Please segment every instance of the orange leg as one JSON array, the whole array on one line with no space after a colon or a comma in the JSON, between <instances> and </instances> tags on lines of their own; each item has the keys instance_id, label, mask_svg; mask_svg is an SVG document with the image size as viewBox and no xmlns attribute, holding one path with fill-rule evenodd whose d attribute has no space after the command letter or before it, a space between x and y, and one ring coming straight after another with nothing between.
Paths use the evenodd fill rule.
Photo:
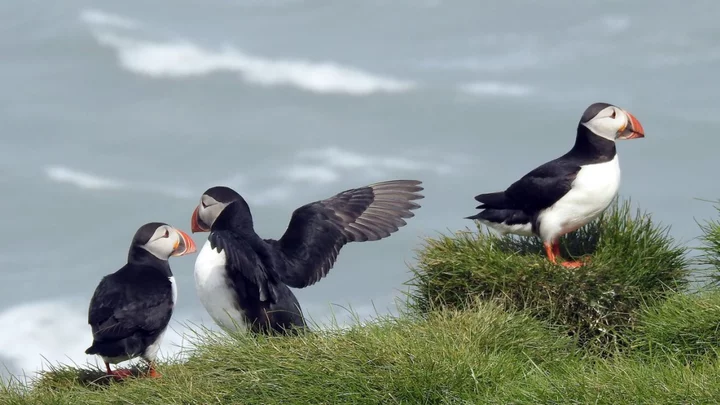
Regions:
<instances>
[{"instance_id":1,"label":"orange leg","mask_svg":"<svg viewBox=\"0 0 720 405\"><path fill-rule=\"evenodd\" d=\"M554 264L557 264L556 257L557 256L556 252L559 253L559 246L555 243L549 243L545 242L544 245L548 260Z\"/></svg>"},{"instance_id":2,"label":"orange leg","mask_svg":"<svg viewBox=\"0 0 720 405\"><path fill-rule=\"evenodd\" d=\"M558 263L557 260L560 256L560 247L558 241L553 241L555 242L549 243L545 242L544 245L548 259L554 264L558 264L567 268L575 268L580 267L588 262L588 258L582 261L567 261Z\"/></svg>"}]
</instances>

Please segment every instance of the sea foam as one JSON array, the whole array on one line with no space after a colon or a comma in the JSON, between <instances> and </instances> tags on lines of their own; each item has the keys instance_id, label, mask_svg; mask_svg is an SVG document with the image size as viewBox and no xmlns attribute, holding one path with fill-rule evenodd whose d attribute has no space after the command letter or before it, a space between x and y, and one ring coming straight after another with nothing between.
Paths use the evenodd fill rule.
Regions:
<instances>
[{"instance_id":1,"label":"sea foam","mask_svg":"<svg viewBox=\"0 0 720 405\"><path fill-rule=\"evenodd\" d=\"M100 45L114 50L122 67L132 73L154 78L179 78L200 77L219 72L237 72L246 83L262 87L287 86L319 94L342 94L360 96L378 93L403 93L416 87L415 82L382 76L330 61L322 62L297 59L273 59L247 53L231 45L225 45L214 49L202 46L188 39L150 40L137 38L141 32L135 32L131 35L118 33L116 28L132 29L140 27L139 23L123 17L95 10L86 10L80 13L80 19L91 28L92 35Z\"/></svg>"},{"instance_id":2,"label":"sea foam","mask_svg":"<svg viewBox=\"0 0 720 405\"><path fill-rule=\"evenodd\" d=\"M124 190L132 192L148 192L165 196L182 199L192 198L196 197L191 188L183 186L178 186L170 187L160 182L153 183L141 182L137 182L110 177L106 177L60 165L46 166L44 170L47 178L54 182L68 184L81 189L90 190Z\"/></svg>"},{"instance_id":3,"label":"sea foam","mask_svg":"<svg viewBox=\"0 0 720 405\"><path fill-rule=\"evenodd\" d=\"M92 343L92 334L86 318L87 309L78 304L74 305L62 300L25 303L0 311L0 356L9 360L16 369L10 369L11 373L17 376L24 375L31 377L33 373L48 369L48 365L73 364L86 367L91 366L101 367L102 363L98 357L86 355L84 351ZM172 322L161 343L160 358L177 357L187 342L182 333L184 328Z\"/></svg>"}]
</instances>

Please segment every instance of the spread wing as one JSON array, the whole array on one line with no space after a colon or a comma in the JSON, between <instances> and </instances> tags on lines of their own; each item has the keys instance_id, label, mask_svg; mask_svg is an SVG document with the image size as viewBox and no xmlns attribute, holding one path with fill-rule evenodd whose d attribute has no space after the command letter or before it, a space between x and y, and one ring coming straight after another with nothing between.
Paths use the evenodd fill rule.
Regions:
<instances>
[{"instance_id":1,"label":"spread wing","mask_svg":"<svg viewBox=\"0 0 720 405\"><path fill-rule=\"evenodd\" d=\"M268 240L286 259L287 264L279 276L284 283L291 287L300 288L314 284L326 275L333 266L341 247L350 242L376 241L385 238L407 223L402 219L413 217L412 211L421 206L413 202L424 197L418 193L424 189L419 186L422 182L414 180L396 180L372 184L359 188L347 190L327 199L307 204L295 210L285 233L279 241Z\"/></svg>"},{"instance_id":2,"label":"spread wing","mask_svg":"<svg viewBox=\"0 0 720 405\"><path fill-rule=\"evenodd\" d=\"M139 332L152 333L165 328L169 323L172 313L173 306L172 299L172 289L168 279L165 285L162 280L146 280L130 286L119 280L115 273L104 277L96 289L90 303L88 322L91 326L93 331L93 336L96 341L118 341ZM147 276L148 271L144 277L141 270L137 275L141 279Z\"/></svg>"},{"instance_id":3,"label":"spread wing","mask_svg":"<svg viewBox=\"0 0 720 405\"><path fill-rule=\"evenodd\" d=\"M549 207L571 190L572 184L581 168L577 163L561 160L554 160L538 167L521 178L506 189L504 195L511 205L506 208L517 208L525 210L532 211Z\"/></svg>"}]
</instances>

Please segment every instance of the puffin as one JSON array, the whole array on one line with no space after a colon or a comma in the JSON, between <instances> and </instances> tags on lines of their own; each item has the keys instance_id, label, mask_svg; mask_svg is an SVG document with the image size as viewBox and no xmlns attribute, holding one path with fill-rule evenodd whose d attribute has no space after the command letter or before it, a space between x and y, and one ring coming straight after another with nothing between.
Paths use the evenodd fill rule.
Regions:
<instances>
[{"instance_id":1,"label":"puffin","mask_svg":"<svg viewBox=\"0 0 720 405\"><path fill-rule=\"evenodd\" d=\"M475 200L481 204L476 207L482 211L466 218L479 221L502 235L511 234L540 237L543 242L548 261L571 269L584 265L588 260L559 262L559 237L576 230L596 218L607 208L618 193L621 178L621 174L615 141L622 140L645 138L643 126L630 112L608 103L598 102L587 107L578 123L574 145L567 153L534 169L502 191L476 195Z\"/></svg>"},{"instance_id":2,"label":"puffin","mask_svg":"<svg viewBox=\"0 0 720 405\"><path fill-rule=\"evenodd\" d=\"M159 377L154 364L161 340L171 318L177 297L177 290L173 274L168 263L169 256L182 256L195 252L196 246L191 237L184 232L162 222L151 222L143 225L136 232L132 240L128 255L127 263L115 272L103 277L97 287L90 301L88 316L88 322L92 329L93 343L84 353L100 356L104 361L108 376L120 379L133 375L130 370L111 370L110 365L138 357L143 358L148 364L148 376Z\"/></svg>"},{"instance_id":3,"label":"puffin","mask_svg":"<svg viewBox=\"0 0 720 405\"><path fill-rule=\"evenodd\" d=\"M419 192L423 190L418 180L392 180L343 191L329 198L309 203L294 210L284 234L279 240L261 238L256 232L250 208L242 196L230 188L223 186L211 187L205 191L191 216L191 232L209 232L207 240L196 258L194 273L197 294L202 304L216 324L227 332L247 332L269 334L294 334L307 329L300 305L290 288L303 288L314 284L326 276L336 261L340 250L346 243L375 241L388 237L406 224L405 220L414 216L412 211L421 207L413 201L424 198Z\"/></svg>"}]
</instances>

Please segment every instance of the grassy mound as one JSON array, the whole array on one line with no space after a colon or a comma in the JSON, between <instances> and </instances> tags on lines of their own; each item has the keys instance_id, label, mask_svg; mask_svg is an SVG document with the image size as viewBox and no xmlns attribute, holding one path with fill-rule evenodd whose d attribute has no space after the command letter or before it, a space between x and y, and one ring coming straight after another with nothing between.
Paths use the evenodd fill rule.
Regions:
<instances>
[{"instance_id":1,"label":"grassy mound","mask_svg":"<svg viewBox=\"0 0 720 405\"><path fill-rule=\"evenodd\" d=\"M574 258L590 254L592 259L588 265L575 269L567 269L551 263L546 259L540 238L499 237L489 232L459 232L453 235L427 240L425 247L420 253L417 267L409 284L415 287L409 304L419 312L426 313L438 308L462 309L468 306L470 296L497 302L506 308L528 310L539 318L561 325L582 344L598 343L602 346L617 339L622 332L634 324L636 311L645 302L656 299L673 290L678 291L684 288L689 272L685 256L687 249L675 245L667 230L654 224L648 214L639 211L631 215L629 202L612 205L599 219L560 239L563 258Z\"/></svg>"},{"instance_id":2,"label":"grassy mound","mask_svg":"<svg viewBox=\"0 0 720 405\"><path fill-rule=\"evenodd\" d=\"M494 395L498 384L542 372L544 367L554 367L573 356L572 343L528 315L507 312L493 305L480 304L476 311L461 313L435 313L426 320L388 319L342 332L338 331L303 335L298 337L263 337L210 335L200 342L197 350L186 363L160 366L161 379L140 379L106 385L90 385L80 381L87 373L80 375L77 370L67 368L44 375L24 398L16 392L6 392L8 403L28 403L44 401L60 404L108 404L115 403L152 404L191 403L243 404L436 403L459 401Z\"/></svg>"},{"instance_id":3,"label":"grassy mound","mask_svg":"<svg viewBox=\"0 0 720 405\"><path fill-rule=\"evenodd\" d=\"M469 312L434 312L423 319L386 319L342 332L338 330L292 337L205 336L195 353L184 364L159 364L160 379L133 379L120 383L93 384L83 380L90 372L65 367L42 376L31 390L24 391L18 386L0 388L0 404L73 404L450 404L487 403L491 404L590 403L610 404L627 403L675 404L680 403L715 403L720 394L720 360L715 356L698 356L691 365L666 352L629 351L612 357L599 357L580 349L564 334L522 312L510 312L489 303L476 303ZM671 319L678 328L688 330L695 318L688 318L686 326L679 317ZM648 333L646 340L655 346L657 334ZM665 323L659 314L658 323Z\"/></svg>"},{"instance_id":4,"label":"grassy mound","mask_svg":"<svg viewBox=\"0 0 720 405\"><path fill-rule=\"evenodd\" d=\"M716 356L720 343L720 290L715 286L691 295L684 291L688 272L684 251L643 212L631 216L628 203L613 206L601 219L562 240L564 257L592 254L590 265L572 270L550 264L543 255L539 241L532 239L500 238L484 233L463 233L428 241L412 281L418 288L411 297L411 311L397 318L383 318L369 324L286 337L217 334L205 332L198 335L197 346L186 361L159 364L162 379L137 378L117 383L102 377L102 370L85 370L64 366L41 375L30 388L17 383L0 387L0 404L399 404L441 404L650 403L654 404L715 403L720 396L720 356ZM719 224L713 222L704 227L707 266L720 257ZM607 342L623 341L623 350L606 357Z\"/></svg>"}]
</instances>

